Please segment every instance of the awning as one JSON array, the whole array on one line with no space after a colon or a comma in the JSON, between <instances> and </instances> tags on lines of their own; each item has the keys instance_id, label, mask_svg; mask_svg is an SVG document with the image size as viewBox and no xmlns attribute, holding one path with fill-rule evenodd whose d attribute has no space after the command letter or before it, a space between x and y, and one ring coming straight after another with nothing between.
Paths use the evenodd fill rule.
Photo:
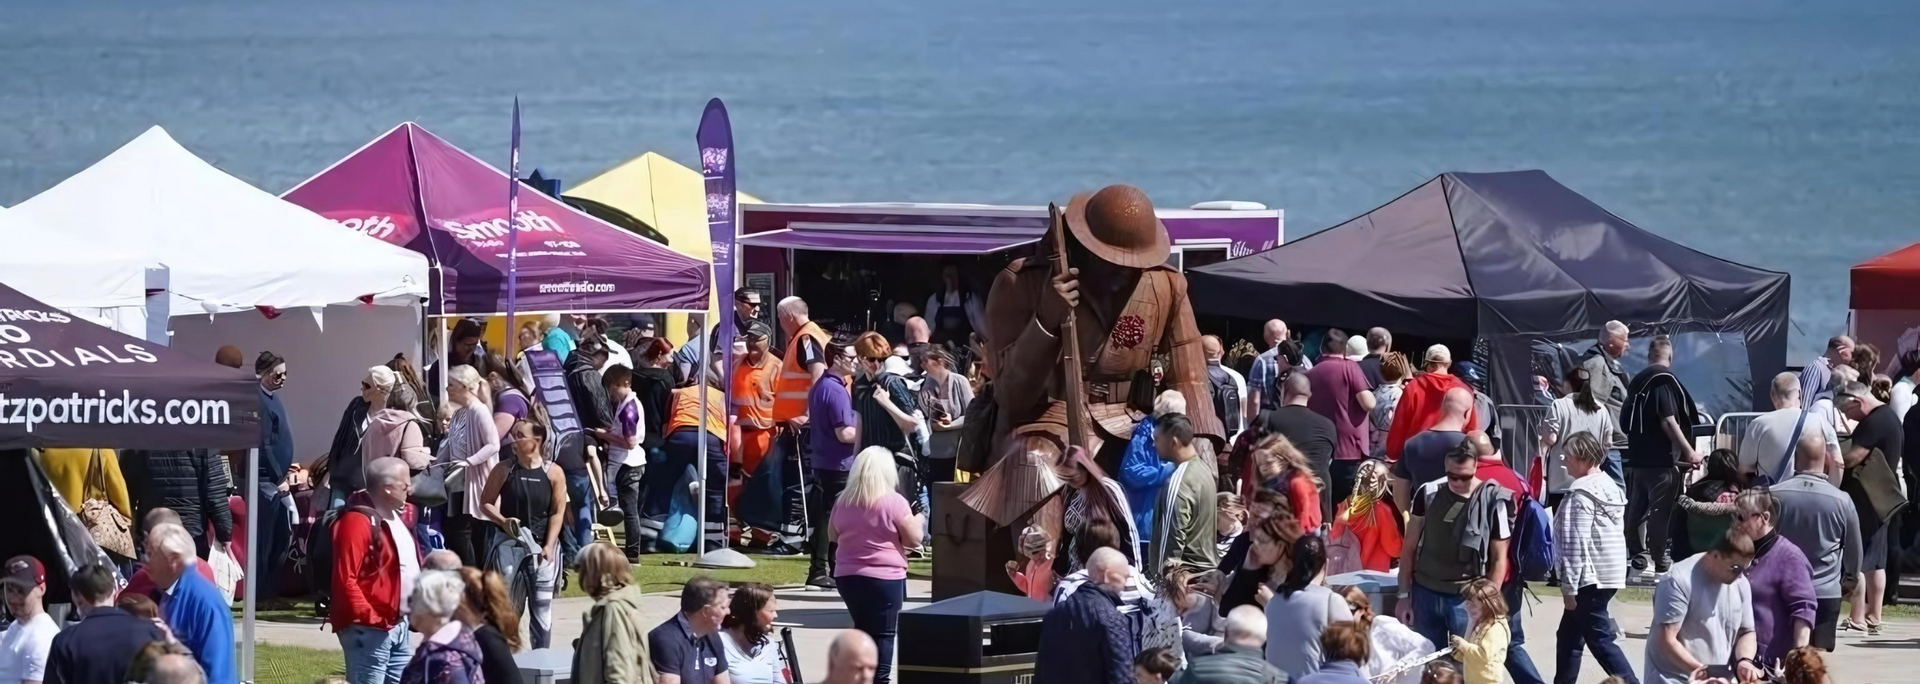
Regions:
<instances>
[{"instance_id":1,"label":"awning","mask_svg":"<svg viewBox=\"0 0 1920 684\"><path fill-rule=\"evenodd\" d=\"M737 240L741 245L784 249L855 252L934 254L986 254L1035 243L1041 239L1041 235L1022 232L1006 234L991 234L944 232L874 232L797 227L742 236Z\"/></svg>"}]
</instances>

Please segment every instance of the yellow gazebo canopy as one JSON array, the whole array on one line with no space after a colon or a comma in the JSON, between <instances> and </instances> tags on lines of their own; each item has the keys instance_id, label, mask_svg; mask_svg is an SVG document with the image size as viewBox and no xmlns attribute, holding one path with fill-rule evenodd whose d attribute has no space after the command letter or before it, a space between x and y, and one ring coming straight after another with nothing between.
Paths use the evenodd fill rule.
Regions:
<instances>
[{"instance_id":1,"label":"yellow gazebo canopy","mask_svg":"<svg viewBox=\"0 0 1920 684\"><path fill-rule=\"evenodd\" d=\"M620 210L652 227L668 239L670 249L709 262L712 256L706 213L704 179L701 173L655 152L647 152L587 180L565 192L565 196L589 200ZM659 332L677 344L685 340L686 314L669 314L659 324ZM707 320L716 320L720 298L731 294L732 284L715 283ZM739 203L762 203L758 198L738 192Z\"/></svg>"}]
</instances>

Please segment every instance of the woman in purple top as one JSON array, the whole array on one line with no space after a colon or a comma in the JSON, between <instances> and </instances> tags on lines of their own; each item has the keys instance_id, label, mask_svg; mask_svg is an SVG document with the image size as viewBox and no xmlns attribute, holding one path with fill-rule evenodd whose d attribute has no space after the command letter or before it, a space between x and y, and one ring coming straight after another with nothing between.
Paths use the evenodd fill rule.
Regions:
<instances>
[{"instance_id":1,"label":"woman in purple top","mask_svg":"<svg viewBox=\"0 0 1920 684\"><path fill-rule=\"evenodd\" d=\"M874 446L857 453L845 487L834 504L829 523L835 550L835 583L857 629L867 633L877 644L879 666L873 680L876 684L889 684L898 614L904 601L907 569L906 549L919 547L923 539L923 532L906 499L897 493L898 481L892 453L887 447Z\"/></svg>"},{"instance_id":2,"label":"woman in purple top","mask_svg":"<svg viewBox=\"0 0 1920 684\"><path fill-rule=\"evenodd\" d=\"M1812 627L1816 619L1817 598L1812 583L1810 562L1798 546L1782 538L1775 529L1773 521L1777 511L1777 502L1765 487L1757 487L1742 491L1735 500L1733 530L1746 534L1754 540L1756 555L1745 574L1751 588L1757 649L1756 657L1761 664L1772 665L1792 649L1808 645Z\"/></svg>"},{"instance_id":3,"label":"woman in purple top","mask_svg":"<svg viewBox=\"0 0 1920 684\"><path fill-rule=\"evenodd\" d=\"M520 374L497 353L488 353L487 360L486 378L493 392L494 420L498 435L504 439L512 425L520 421L529 419L531 411L530 394Z\"/></svg>"}]
</instances>

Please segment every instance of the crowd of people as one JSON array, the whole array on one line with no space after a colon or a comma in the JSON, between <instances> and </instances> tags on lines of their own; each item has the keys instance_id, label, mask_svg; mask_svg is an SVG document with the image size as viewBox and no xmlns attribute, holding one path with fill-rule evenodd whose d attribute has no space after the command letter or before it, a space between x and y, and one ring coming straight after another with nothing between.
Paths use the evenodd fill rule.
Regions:
<instances>
[{"instance_id":1,"label":"crowd of people","mask_svg":"<svg viewBox=\"0 0 1920 684\"><path fill-rule=\"evenodd\" d=\"M1911 545L1903 503L1914 481L1920 418L1910 410L1920 351L1897 359L1897 377L1873 374L1879 356L1841 336L1805 371L1781 373L1770 386L1774 407L1713 448L1695 445L1699 408L1674 369L1673 343L1662 335L1646 340L1643 366L1628 358L1628 326L1612 322L1560 383L1539 382L1542 419L1528 429L1501 428L1478 368L1435 344L1412 365L1382 328L1354 337L1329 329L1311 360L1282 321L1272 321L1247 373L1211 372L1217 411L1245 426L1215 462L1193 458L1193 432L1178 393L1164 394L1141 429L1152 436L1154 460L1129 451L1115 482L1073 448L1059 466L1069 499L1062 541L1022 533L1026 558L1068 554L1043 631L1037 673L1047 682L1204 681L1412 682L1449 678L1474 684L1547 682L1528 654L1520 613L1529 580L1558 586L1565 607L1555 638L1553 682L1576 682L1587 651L1618 682L1824 682L1823 657L1842 634L1879 635L1887 577ZM1628 661L1610 607L1618 591L1630 585L1653 586L1655 610L1644 663ZM1328 579L1356 569L1395 573L1398 589L1372 597ZM1540 479L1531 483L1511 467L1502 447L1513 440L1538 440ZM1045 573L1014 567L1028 595L1048 596L1031 585ZM1223 372L1218 342L1207 339L1209 363ZM1444 653L1428 668L1395 667Z\"/></svg>"},{"instance_id":2,"label":"crowd of people","mask_svg":"<svg viewBox=\"0 0 1920 684\"><path fill-rule=\"evenodd\" d=\"M1112 475L1086 449L1068 448L1053 467L1064 487L1060 535L1030 526L1008 571L1025 594L1051 602L1036 668L1045 682L1300 681L1335 684L1397 672L1395 681L1540 682L1518 614L1527 580L1557 583L1567 607L1556 635L1555 683L1575 682L1584 651L1622 681L1740 680L1815 662L1844 633L1878 634L1889 577L1919 531L1899 505L1919 482L1912 393L1920 351L1897 358L1898 378L1876 375L1877 353L1838 336L1819 360L1771 382L1773 405L1726 450L1696 448L1697 411L1664 336L1647 341L1643 371L1626 374L1629 328L1613 322L1542 402L1546 417L1536 434L1501 433L1480 367L1435 344L1414 359L1396 350L1389 330L1324 331L1313 359L1283 321L1270 321L1243 373L1216 336L1199 340L1225 448L1209 448L1182 393L1163 388ZM517 681L511 653L552 643L552 603L570 567L595 600L574 673L610 681L775 681L772 591L695 579L683 590L681 614L644 634L630 568L646 554L739 546L766 554L810 556L806 584L843 598L877 682L889 682L909 560L929 552L930 486L955 479L957 453L981 402L992 402L994 360L984 352L978 297L953 284L927 304L940 329L911 314L884 330L826 332L798 297L781 300L767 317L760 291L734 292L733 368L702 374L697 340L675 348L641 320L617 339L605 317L542 316L516 329L515 359L482 343L484 323L463 319L448 332L448 355L420 369L402 354L366 371L321 459L297 459L281 391L290 360L262 351L254 363L263 405L259 489L237 494L260 499L256 585L267 598L306 589L339 638L349 683ZM46 679L101 681L156 642L190 659L208 682L234 683L231 612L210 568L234 538L235 454L51 449L39 453L45 472L78 514L121 516L131 540L99 539L115 562L73 576L80 623L63 633L14 600L41 566L7 564L10 641L38 643ZM1631 583L1656 586L1656 622L1639 672L1621 653L1608 604ZM112 596L157 596L137 634L75 644L66 635L141 613ZM1538 488L1509 467L1502 443L1535 438L1546 455ZM1398 573L1392 595L1369 597L1327 580L1355 569ZM600 521L616 529L619 547L594 539ZM1444 666L1402 669L1445 648ZM564 384L564 408L536 388ZM229 346L216 359L238 367L244 355Z\"/></svg>"}]
</instances>

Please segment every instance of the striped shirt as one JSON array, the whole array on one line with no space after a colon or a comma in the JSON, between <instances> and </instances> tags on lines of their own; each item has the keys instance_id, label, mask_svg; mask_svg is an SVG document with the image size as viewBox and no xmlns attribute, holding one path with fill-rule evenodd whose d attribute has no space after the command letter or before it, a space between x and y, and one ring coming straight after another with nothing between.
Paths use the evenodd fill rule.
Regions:
<instances>
[{"instance_id":1,"label":"striped shirt","mask_svg":"<svg viewBox=\"0 0 1920 684\"><path fill-rule=\"evenodd\" d=\"M1587 585L1603 589L1617 589L1625 586L1628 558L1624 535L1625 497L1611 477L1597 469L1573 481L1554 514L1555 568L1562 586L1576 590Z\"/></svg>"}]
</instances>

